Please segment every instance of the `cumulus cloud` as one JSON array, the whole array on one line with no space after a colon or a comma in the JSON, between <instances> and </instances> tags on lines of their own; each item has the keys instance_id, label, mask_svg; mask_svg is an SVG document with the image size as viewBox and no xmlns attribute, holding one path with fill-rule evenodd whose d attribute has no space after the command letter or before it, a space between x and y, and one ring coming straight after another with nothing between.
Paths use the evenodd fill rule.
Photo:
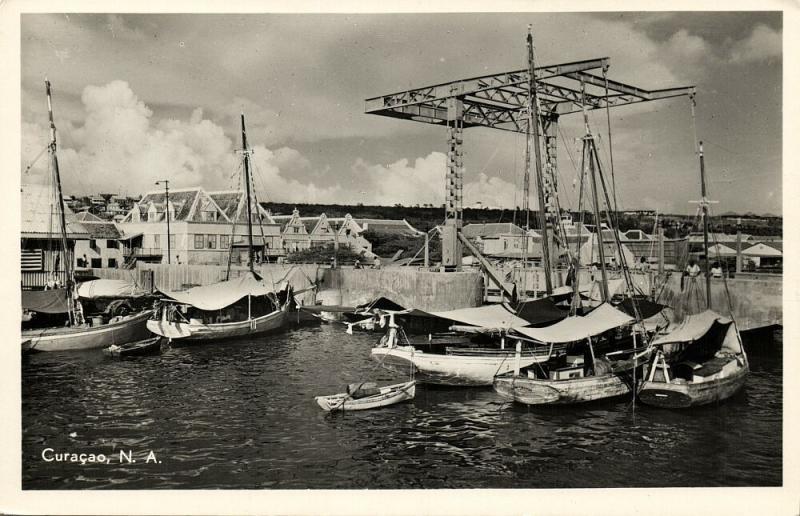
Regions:
<instances>
[{"instance_id":1,"label":"cumulus cloud","mask_svg":"<svg viewBox=\"0 0 800 516\"><path fill-rule=\"evenodd\" d=\"M730 61L736 63L744 63L768 59L774 57L780 57L782 54L782 35L781 31L774 30L764 24L759 24L754 27L750 35L745 39L735 42L730 51Z\"/></svg>"},{"instance_id":2,"label":"cumulus cloud","mask_svg":"<svg viewBox=\"0 0 800 516\"><path fill-rule=\"evenodd\" d=\"M156 180L169 179L175 188L200 185L208 189L224 189L236 186L240 160L233 143L220 126L205 118L201 109L196 109L188 120L167 119L155 122L149 108L139 99L126 82L117 80L102 86L87 86L81 97L85 114L83 126L75 128L68 126L69 137L58 140L71 142L71 146L61 146L59 150L63 186L67 193L124 192L136 194L152 190ZM319 202L329 197L338 195L339 187L320 188L312 183L304 184L281 175L282 169L309 166L308 161L294 149L283 147L273 151L262 145L253 147L253 167L258 170L260 185L271 199L299 202ZM48 132L45 125L23 122L22 127L23 164L30 163L47 142ZM23 177L24 182L43 182L47 161L40 159L34 168Z\"/></svg>"}]
</instances>

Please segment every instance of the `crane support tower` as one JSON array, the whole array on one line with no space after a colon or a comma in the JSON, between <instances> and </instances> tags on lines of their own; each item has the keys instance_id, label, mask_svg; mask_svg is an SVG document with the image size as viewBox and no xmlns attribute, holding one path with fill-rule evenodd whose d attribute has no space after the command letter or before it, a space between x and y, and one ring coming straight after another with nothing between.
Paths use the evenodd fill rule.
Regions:
<instances>
[{"instance_id":1,"label":"crane support tower","mask_svg":"<svg viewBox=\"0 0 800 516\"><path fill-rule=\"evenodd\" d=\"M649 90L608 79L609 57L535 67L532 79L529 68L453 81L366 99L365 113L443 126L447 127L447 161L445 207L445 224L441 230L443 270L459 270L461 265L461 244L458 235L463 225L463 131L472 127L485 127L525 134L529 132L527 110L534 90L541 128L544 163L542 181L546 232L557 235L559 214L556 207L557 185L556 139L559 117L591 110L604 109L682 96L694 96L694 86ZM554 263L554 248L550 246L550 262Z\"/></svg>"}]
</instances>

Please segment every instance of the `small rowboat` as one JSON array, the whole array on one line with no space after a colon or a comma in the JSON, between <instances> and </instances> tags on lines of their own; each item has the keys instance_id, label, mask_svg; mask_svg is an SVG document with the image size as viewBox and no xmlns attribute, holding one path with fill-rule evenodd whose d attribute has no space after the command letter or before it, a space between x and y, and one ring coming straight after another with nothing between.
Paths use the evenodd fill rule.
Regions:
<instances>
[{"instance_id":1,"label":"small rowboat","mask_svg":"<svg viewBox=\"0 0 800 516\"><path fill-rule=\"evenodd\" d=\"M369 396L358 398L354 398L351 394L345 393L337 394L329 396L319 396L314 398L321 408L326 411L347 410L364 410L382 407L413 399L415 395L415 381L413 380L405 383L396 384L378 388L378 393Z\"/></svg>"},{"instance_id":2,"label":"small rowboat","mask_svg":"<svg viewBox=\"0 0 800 516\"><path fill-rule=\"evenodd\" d=\"M150 338L120 345L112 345L103 349L103 353L112 357L119 357L140 356L158 353L161 348L161 337L158 336Z\"/></svg>"}]
</instances>

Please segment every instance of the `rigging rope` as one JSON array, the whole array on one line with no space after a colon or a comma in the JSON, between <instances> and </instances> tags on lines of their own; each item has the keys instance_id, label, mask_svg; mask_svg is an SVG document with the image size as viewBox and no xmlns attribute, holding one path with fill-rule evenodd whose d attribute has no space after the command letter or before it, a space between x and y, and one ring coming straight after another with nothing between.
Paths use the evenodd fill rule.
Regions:
<instances>
[{"instance_id":1,"label":"rigging rope","mask_svg":"<svg viewBox=\"0 0 800 516\"><path fill-rule=\"evenodd\" d=\"M608 85L607 66L605 66L602 71L605 83L606 115L609 140L608 142L608 146L610 157L610 165L612 181L612 191L614 206L613 208L615 213L617 212L617 201L615 181L615 173L613 157L612 134L610 116L610 108L608 98L608 93L609 89Z\"/></svg>"}]
</instances>

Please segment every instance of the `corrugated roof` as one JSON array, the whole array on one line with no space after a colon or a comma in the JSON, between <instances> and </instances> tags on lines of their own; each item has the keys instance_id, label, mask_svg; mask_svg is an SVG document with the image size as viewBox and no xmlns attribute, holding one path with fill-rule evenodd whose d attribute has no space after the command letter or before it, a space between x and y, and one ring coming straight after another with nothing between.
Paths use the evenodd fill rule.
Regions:
<instances>
[{"instance_id":1,"label":"corrugated roof","mask_svg":"<svg viewBox=\"0 0 800 516\"><path fill-rule=\"evenodd\" d=\"M54 196L52 191L48 186L40 184L23 184L21 190L21 231L22 235L33 234L42 238L60 238L59 222L53 207ZM88 236L86 230L81 223L77 221L72 210L65 206L66 234L71 238L84 238Z\"/></svg>"}]
</instances>

